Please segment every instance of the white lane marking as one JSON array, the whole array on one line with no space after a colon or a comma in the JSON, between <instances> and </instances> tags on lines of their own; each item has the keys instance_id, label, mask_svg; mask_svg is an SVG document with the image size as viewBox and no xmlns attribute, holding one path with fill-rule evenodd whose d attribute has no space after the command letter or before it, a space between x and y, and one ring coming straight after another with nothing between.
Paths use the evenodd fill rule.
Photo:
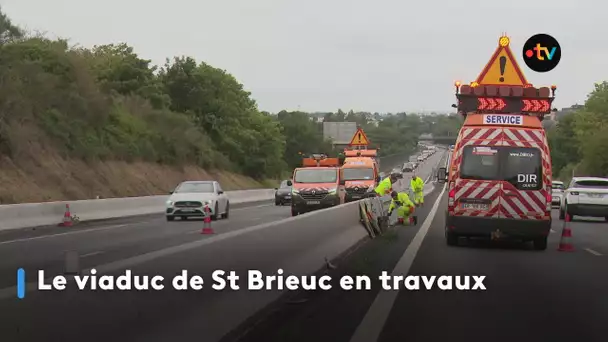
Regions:
<instances>
[{"instance_id":1,"label":"white lane marking","mask_svg":"<svg viewBox=\"0 0 608 342\"><path fill-rule=\"evenodd\" d=\"M103 251L98 251L94 252L83 254L79 257L83 258L88 257L96 255L102 254L105 252Z\"/></svg>"},{"instance_id":2,"label":"white lane marking","mask_svg":"<svg viewBox=\"0 0 608 342\"><path fill-rule=\"evenodd\" d=\"M596 256L602 256L602 254L592 249L588 248L584 248L584 250Z\"/></svg>"},{"instance_id":3,"label":"white lane marking","mask_svg":"<svg viewBox=\"0 0 608 342\"><path fill-rule=\"evenodd\" d=\"M555 230L551 228L550 231L552 233L556 233L556 231Z\"/></svg>"},{"instance_id":4,"label":"white lane marking","mask_svg":"<svg viewBox=\"0 0 608 342\"><path fill-rule=\"evenodd\" d=\"M147 221L145 222L140 222L125 224L107 226L93 229L87 229L75 231L46 235L17 239L4 241L0 242L0 245L29 241L57 237L71 235L86 233L90 232L103 231L113 229L120 228L133 225L150 223L155 221Z\"/></svg>"},{"instance_id":5,"label":"white lane marking","mask_svg":"<svg viewBox=\"0 0 608 342\"><path fill-rule=\"evenodd\" d=\"M15 240L0 241L0 245L10 244L14 243L25 242L36 240L59 237L64 236L94 232L96 232L120 228L131 226L141 225L140 228L143 228L145 225L159 221L144 221L142 222L136 222L116 225L104 226L97 228L86 229L54 234L44 235L26 238L14 239ZM230 209L230 211L234 211L274 206L274 204L263 204L265 205L251 206L240 208Z\"/></svg>"},{"instance_id":6,"label":"white lane marking","mask_svg":"<svg viewBox=\"0 0 608 342\"><path fill-rule=\"evenodd\" d=\"M398 290L387 291L381 290L380 291L360 324L349 342L373 342L377 341L384 327L399 292ZM445 184L442 190L424 222L399 261L393 270L391 275L407 275L419 249L433 221L446 188Z\"/></svg>"}]
</instances>

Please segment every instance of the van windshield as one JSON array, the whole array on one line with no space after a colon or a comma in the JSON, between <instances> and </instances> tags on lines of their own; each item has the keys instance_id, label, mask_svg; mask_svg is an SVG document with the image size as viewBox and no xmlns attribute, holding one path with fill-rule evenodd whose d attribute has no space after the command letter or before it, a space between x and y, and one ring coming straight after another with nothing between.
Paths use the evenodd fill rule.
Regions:
<instances>
[{"instance_id":1,"label":"van windshield","mask_svg":"<svg viewBox=\"0 0 608 342\"><path fill-rule=\"evenodd\" d=\"M348 181L355 180L373 180L374 178L374 172L372 168L345 168L343 169L344 175L344 180Z\"/></svg>"},{"instance_id":2,"label":"van windshield","mask_svg":"<svg viewBox=\"0 0 608 342\"><path fill-rule=\"evenodd\" d=\"M515 186L518 190L536 190L542 188L542 171L541 152L538 148L508 147L468 146L464 148L460 177L464 179L489 180L502 180L507 181Z\"/></svg>"},{"instance_id":3,"label":"van windshield","mask_svg":"<svg viewBox=\"0 0 608 342\"><path fill-rule=\"evenodd\" d=\"M311 169L306 169L296 170L294 178L295 183L333 183L337 181L337 169L321 169L309 168Z\"/></svg>"}]
</instances>

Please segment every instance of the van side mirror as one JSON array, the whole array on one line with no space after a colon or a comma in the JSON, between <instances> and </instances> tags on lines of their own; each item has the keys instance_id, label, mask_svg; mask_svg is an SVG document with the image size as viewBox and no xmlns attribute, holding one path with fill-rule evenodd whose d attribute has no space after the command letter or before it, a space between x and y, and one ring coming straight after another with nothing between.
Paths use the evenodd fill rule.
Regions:
<instances>
[{"instance_id":1,"label":"van side mirror","mask_svg":"<svg viewBox=\"0 0 608 342\"><path fill-rule=\"evenodd\" d=\"M293 184L291 180L288 180L287 182L287 186L292 186Z\"/></svg>"},{"instance_id":2,"label":"van side mirror","mask_svg":"<svg viewBox=\"0 0 608 342\"><path fill-rule=\"evenodd\" d=\"M174 191L170 191L169 194L173 194Z\"/></svg>"},{"instance_id":3,"label":"van side mirror","mask_svg":"<svg viewBox=\"0 0 608 342\"><path fill-rule=\"evenodd\" d=\"M218 193L218 195L220 195L224 193L224 191L220 190L216 193Z\"/></svg>"},{"instance_id":4,"label":"van side mirror","mask_svg":"<svg viewBox=\"0 0 608 342\"><path fill-rule=\"evenodd\" d=\"M346 180L344 179L340 179L339 184L340 186L344 186L346 184Z\"/></svg>"},{"instance_id":5,"label":"van side mirror","mask_svg":"<svg viewBox=\"0 0 608 342\"><path fill-rule=\"evenodd\" d=\"M445 183L447 176L446 168L444 167L442 167L438 169L437 174L437 179L439 183Z\"/></svg>"}]
</instances>

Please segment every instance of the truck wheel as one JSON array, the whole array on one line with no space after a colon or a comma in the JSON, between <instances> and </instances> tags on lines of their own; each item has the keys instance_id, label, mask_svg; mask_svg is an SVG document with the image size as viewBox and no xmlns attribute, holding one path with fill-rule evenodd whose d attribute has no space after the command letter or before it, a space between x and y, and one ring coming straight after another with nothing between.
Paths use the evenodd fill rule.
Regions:
<instances>
[{"instance_id":1,"label":"truck wheel","mask_svg":"<svg viewBox=\"0 0 608 342\"><path fill-rule=\"evenodd\" d=\"M560 205L559 214L559 218L560 220L564 220L565 218L565 212L561 207Z\"/></svg>"},{"instance_id":2,"label":"truck wheel","mask_svg":"<svg viewBox=\"0 0 608 342\"><path fill-rule=\"evenodd\" d=\"M174 221L174 216L166 216L166 220L169 221Z\"/></svg>"},{"instance_id":3,"label":"truck wheel","mask_svg":"<svg viewBox=\"0 0 608 342\"><path fill-rule=\"evenodd\" d=\"M291 210L291 216L293 217L298 215L298 212L292 205Z\"/></svg>"},{"instance_id":4,"label":"truck wheel","mask_svg":"<svg viewBox=\"0 0 608 342\"><path fill-rule=\"evenodd\" d=\"M446 228L445 234L446 242L448 246L454 246L458 245L458 236L456 233L449 231Z\"/></svg>"},{"instance_id":5,"label":"truck wheel","mask_svg":"<svg viewBox=\"0 0 608 342\"><path fill-rule=\"evenodd\" d=\"M544 238L538 238L533 240L533 245L535 250L546 250L548 241L547 242L547 237L542 237Z\"/></svg>"}]
</instances>

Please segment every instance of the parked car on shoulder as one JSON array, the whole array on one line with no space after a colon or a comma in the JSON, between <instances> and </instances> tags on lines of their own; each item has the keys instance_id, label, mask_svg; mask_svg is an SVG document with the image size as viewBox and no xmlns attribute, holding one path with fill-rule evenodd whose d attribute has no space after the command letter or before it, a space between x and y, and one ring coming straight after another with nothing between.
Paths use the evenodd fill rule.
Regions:
<instances>
[{"instance_id":1,"label":"parked car on shoulder","mask_svg":"<svg viewBox=\"0 0 608 342\"><path fill-rule=\"evenodd\" d=\"M220 216L227 219L229 215L229 200L217 181L184 181L177 186L172 192L166 203L166 217L167 221L172 221L178 216L182 221L192 217L207 217L209 214L213 220L217 220ZM210 212L204 211L207 206Z\"/></svg>"}]
</instances>

